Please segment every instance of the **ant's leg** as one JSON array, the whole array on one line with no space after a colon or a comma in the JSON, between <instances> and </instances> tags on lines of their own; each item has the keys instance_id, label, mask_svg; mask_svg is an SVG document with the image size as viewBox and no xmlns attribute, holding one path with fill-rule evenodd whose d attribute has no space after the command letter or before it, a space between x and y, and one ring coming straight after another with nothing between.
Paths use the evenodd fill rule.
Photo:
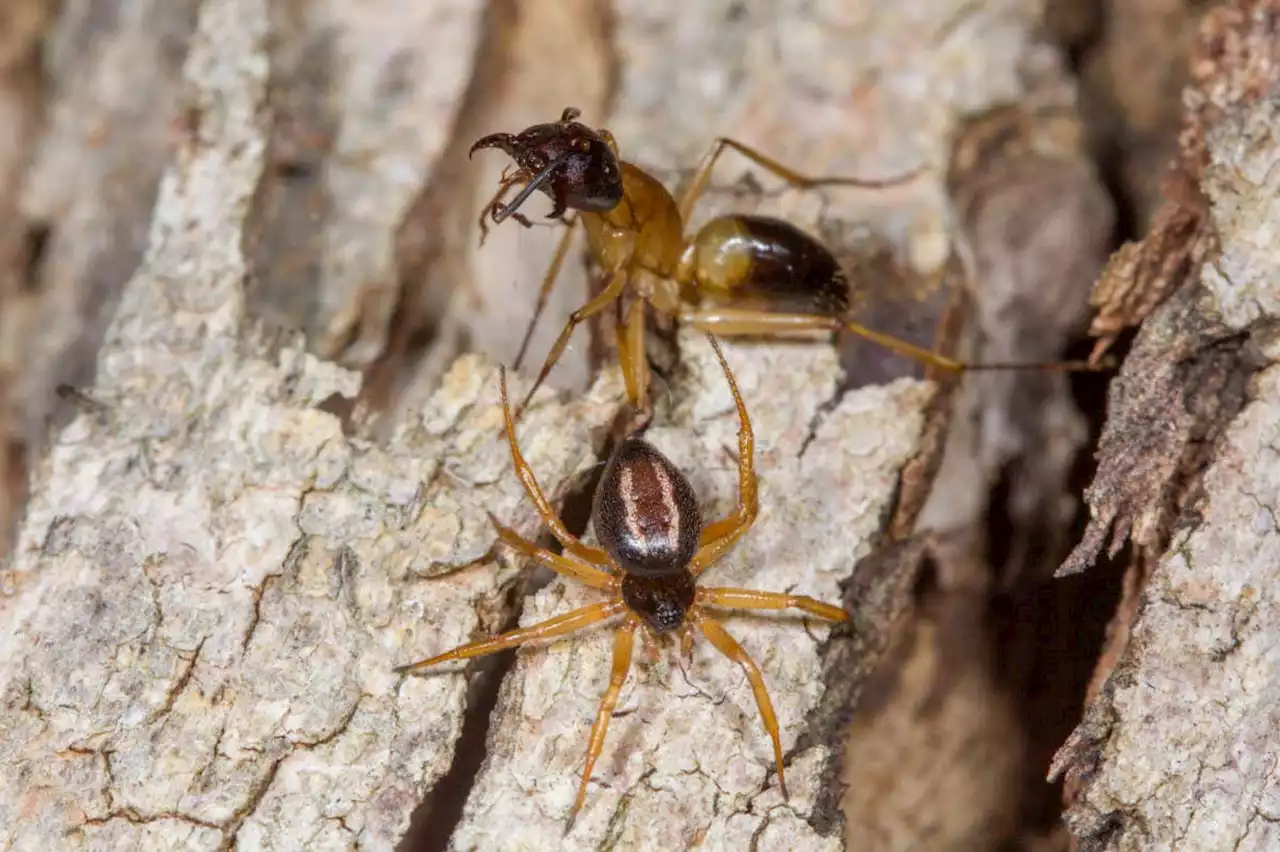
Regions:
<instances>
[{"instance_id":1,"label":"ant's leg","mask_svg":"<svg viewBox=\"0 0 1280 852\"><path fill-rule=\"evenodd\" d=\"M500 388L506 432L515 470L528 496L534 504L542 521L567 551L590 564L603 567L613 564L604 550L584 544L568 530L550 504L540 486L535 475L520 451L515 434L515 426L509 403L505 367L500 367Z\"/></svg>"},{"instance_id":2,"label":"ant's leg","mask_svg":"<svg viewBox=\"0 0 1280 852\"><path fill-rule=\"evenodd\" d=\"M502 542L523 555L560 574L578 581L588 586L604 590L615 591L619 581L610 573L593 568L544 549L525 539L512 529L500 523L491 512L489 517Z\"/></svg>"},{"instance_id":3,"label":"ant's leg","mask_svg":"<svg viewBox=\"0 0 1280 852\"><path fill-rule=\"evenodd\" d=\"M747 412L734 377L718 343L709 333L708 338L727 378L740 420L738 453L739 499L736 509L726 518L710 523L702 530L699 549L690 563L689 571L695 577L721 557L753 524L758 514L758 486L754 466L754 435Z\"/></svg>"},{"instance_id":4,"label":"ant's leg","mask_svg":"<svg viewBox=\"0 0 1280 852\"><path fill-rule=\"evenodd\" d=\"M543 277L533 314L528 324L520 347L513 363L513 369L518 371L521 366L537 322L547 303L552 287L557 279L570 246L577 221L577 217L572 217L566 221L566 229L557 247L550 264Z\"/></svg>"},{"instance_id":5,"label":"ant's leg","mask_svg":"<svg viewBox=\"0 0 1280 852\"><path fill-rule=\"evenodd\" d=\"M785 780L779 730L777 719L760 671L756 664L739 644L714 618L694 611L690 613L695 624L707 638L719 651L742 667L752 688L765 727L772 740L780 786L784 799L788 797Z\"/></svg>"},{"instance_id":6,"label":"ant's leg","mask_svg":"<svg viewBox=\"0 0 1280 852\"><path fill-rule=\"evenodd\" d=\"M625 611L626 606L620 599L583 607L525 628L513 630L495 637L463 645L423 661L396 667L395 672L404 673L420 670L442 662L484 656L529 642L564 635L604 620Z\"/></svg>"},{"instance_id":7,"label":"ant's leg","mask_svg":"<svg viewBox=\"0 0 1280 852\"><path fill-rule=\"evenodd\" d=\"M645 347L645 300L635 297L628 306L618 343L618 351L620 367L623 374L629 401L632 407L641 412L648 403L649 368Z\"/></svg>"},{"instance_id":8,"label":"ant's leg","mask_svg":"<svg viewBox=\"0 0 1280 852\"><path fill-rule=\"evenodd\" d=\"M1110 368L1108 364L1091 364L1086 361L1034 362L965 362L942 356L897 337L870 329L853 321L817 314L777 313L762 310L735 308L715 308L707 310L681 310L678 315L680 321L702 330L726 336L754 335L775 336L800 332L845 330L894 352L937 368L954 372L1015 370L1034 369L1038 370L1095 372Z\"/></svg>"},{"instance_id":9,"label":"ant's leg","mask_svg":"<svg viewBox=\"0 0 1280 852\"><path fill-rule=\"evenodd\" d=\"M571 827L584 801L592 769L601 751L611 717L620 691L627 677L631 662L635 631L639 625L639 618L633 615L626 619L618 629L615 638L609 684L600 701L599 708L590 733L586 759L580 786L569 816L566 831Z\"/></svg>"},{"instance_id":10,"label":"ant's leg","mask_svg":"<svg viewBox=\"0 0 1280 852\"><path fill-rule=\"evenodd\" d=\"M797 188L805 189L828 185L838 185L868 188L884 188L904 183L916 177L923 171L923 167L890 178L880 179L866 179L850 177L814 177L803 175L761 152L731 138L720 137L713 142L705 155L689 186L682 195L679 205L682 220L687 220L697 199L703 192L714 165L726 149L733 149L757 165Z\"/></svg>"},{"instance_id":11,"label":"ant's leg","mask_svg":"<svg viewBox=\"0 0 1280 852\"><path fill-rule=\"evenodd\" d=\"M515 414L518 419L565 350L572 333L576 326L592 316L599 313L620 297L628 282L629 276L625 270L619 270L610 274L610 280L601 292L587 303L572 313L565 327L554 344L535 381Z\"/></svg>"},{"instance_id":12,"label":"ant's leg","mask_svg":"<svg viewBox=\"0 0 1280 852\"><path fill-rule=\"evenodd\" d=\"M696 589L696 603L704 605L735 609L779 610L790 608L796 608L824 619L835 621L846 621L850 618L843 609L817 600L811 597L791 594L724 587L707 587Z\"/></svg>"}]
</instances>

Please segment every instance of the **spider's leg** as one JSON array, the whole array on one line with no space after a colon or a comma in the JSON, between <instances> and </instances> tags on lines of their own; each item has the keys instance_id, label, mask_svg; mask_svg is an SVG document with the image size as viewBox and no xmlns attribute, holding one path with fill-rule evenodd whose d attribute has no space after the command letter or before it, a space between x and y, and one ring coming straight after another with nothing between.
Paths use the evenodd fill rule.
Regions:
<instances>
[{"instance_id":1,"label":"spider's leg","mask_svg":"<svg viewBox=\"0 0 1280 852\"><path fill-rule=\"evenodd\" d=\"M817 600L811 597L791 594L726 587L700 587L696 593L696 601L703 605L733 609L779 610L790 608L796 608L828 620L837 621L847 621L850 617L843 609Z\"/></svg>"},{"instance_id":2,"label":"spider's leg","mask_svg":"<svg viewBox=\"0 0 1280 852\"><path fill-rule=\"evenodd\" d=\"M701 614L695 609L690 612L691 619L712 644L722 653L742 667L752 688L765 727L773 743L779 783L784 799L788 797L785 779L779 729L775 712L759 668L737 641L713 618Z\"/></svg>"},{"instance_id":3,"label":"spider's leg","mask_svg":"<svg viewBox=\"0 0 1280 852\"><path fill-rule=\"evenodd\" d=\"M596 717L591 730L585 764L578 792L566 825L566 834L571 827L585 799L588 784L593 767L601 751L608 727L620 690L626 679L630 667L634 640L634 634L640 623L639 617L632 614L622 623L615 636L612 665L609 685L601 699Z\"/></svg>"},{"instance_id":4,"label":"spider's leg","mask_svg":"<svg viewBox=\"0 0 1280 852\"><path fill-rule=\"evenodd\" d=\"M500 387L506 432L514 467L527 494L534 504L542 521L568 552L588 563L601 567L610 566L611 560L602 549L585 545L567 529L548 501L534 473L523 456L516 439L515 426L509 403L505 368L500 368Z\"/></svg>"},{"instance_id":5,"label":"spider's leg","mask_svg":"<svg viewBox=\"0 0 1280 852\"><path fill-rule=\"evenodd\" d=\"M445 661L471 658L490 654L529 642L567 634L617 615L625 610L625 605L620 599L583 607L525 628L518 629L487 639L463 645L428 659L398 667L394 670L402 673L420 670Z\"/></svg>"},{"instance_id":6,"label":"spider's leg","mask_svg":"<svg viewBox=\"0 0 1280 852\"><path fill-rule=\"evenodd\" d=\"M699 549L688 567L695 578L729 550L753 524L758 514L758 488L754 465L754 436L749 417L732 373L715 338L707 335L728 380L739 416L739 501L734 511L725 518L708 524L701 533Z\"/></svg>"},{"instance_id":7,"label":"spider's leg","mask_svg":"<svg viewBox=\"0 0 1280 852\"><path fill-rule=\"evenodd\" d=\"M619 580L613 575L542 548L524 538L512 529L502 524L491 512L489 517L498 534L501 541L521 554L558 573L576 580L586 585L603 590L616 590Z\"/></svg>"}]
</instances>

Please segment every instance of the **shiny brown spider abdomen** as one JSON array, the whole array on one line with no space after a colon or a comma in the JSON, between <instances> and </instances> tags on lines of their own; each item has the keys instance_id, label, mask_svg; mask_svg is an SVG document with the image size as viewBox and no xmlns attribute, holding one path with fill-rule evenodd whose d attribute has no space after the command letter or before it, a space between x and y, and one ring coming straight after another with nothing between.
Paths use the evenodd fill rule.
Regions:
<instances>
[{"instance_id":1,"label":"shiny brown spider abdomen","mask_svg":"<svg viewBox=\"0 0 1280 852\"><path fill-rule=\"evenodd\" d=\"M849 281L832 253L814 237L787 222L770 217L750 215L728 215L715 218L702 226L684 250L676 277L687 291L684 296L705 309L717 306L841 317L849 311L850 297Z\"/></svg>"},{"instance_id":2,"label":"shiny brown spider abdomen","mask_svg":"<svg viewBox=\"0 0 1280 852\"><path fill-rule=\"evenodd\" d=\"M515 160L528 184L527 190L508 206L502 216L512 214L534 188L540 190L553 200L554 206L551 218L559 217L568 209L591 212L609 211L623 199L623 183L611 136L604 132L598 132L575 120L581 112L570 106L564 110L560 121L534 125L517 134L496 133L485 136L474 143L469 152L490 148L500 148Z\"/></svg>"},{"instance_id":3,"label":"shiny brown spider abdomen","mask_svg":"<svg viewBox=\"0 0 1280 852\"><path fill-rule=\"evenodd\" d=\"M694 491L688 480L665 456L644 440L632 437L622 442L606 467L594 501L592 518L596 535L601 545L627 574L643 578L663 577L684 573L697 550L701 528L701 514Z\"/></svg>"}]
</instances>

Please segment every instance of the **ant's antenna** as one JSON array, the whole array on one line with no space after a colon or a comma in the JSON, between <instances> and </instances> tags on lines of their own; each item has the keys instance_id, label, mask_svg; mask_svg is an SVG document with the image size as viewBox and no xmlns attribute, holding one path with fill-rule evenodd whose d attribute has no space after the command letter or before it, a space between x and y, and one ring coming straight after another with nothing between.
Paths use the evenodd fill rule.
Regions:
<instances>
[{"instance_id":1,"label":"ant's antenna","mask_svg":"<svg viewBox=\"0 0 1280 852\"><path fill-rule=\"evenodd\" d=\"M532 178L510 203L495 211L492 218L494 222L499 224L518 210L518 209L529 197L533 193L549 180L554 170L564 163L568 158L567 154L550 163L546 166Z\"/></svg>"}]
</instances>

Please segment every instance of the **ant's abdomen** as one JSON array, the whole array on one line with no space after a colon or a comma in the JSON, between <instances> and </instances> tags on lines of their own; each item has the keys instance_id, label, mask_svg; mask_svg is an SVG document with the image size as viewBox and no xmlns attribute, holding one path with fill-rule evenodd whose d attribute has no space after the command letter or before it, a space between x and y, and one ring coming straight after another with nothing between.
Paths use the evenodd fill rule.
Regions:
<instances>
[{"instance_id":1,"label":"ant's abdomen","mask_svg":"<svg viewBox=\"0 0 1280 852\"><path fill-rule=\"evenodd\" d=\"M700 306L742 307L782 312L844 316L849 306L849 289L846 277L830 251L812 236L782 220L755 215L728 215L713 219L702 226L684 251L679 272L681 282L692 286Z\"/></svg>"}]
</instances>

